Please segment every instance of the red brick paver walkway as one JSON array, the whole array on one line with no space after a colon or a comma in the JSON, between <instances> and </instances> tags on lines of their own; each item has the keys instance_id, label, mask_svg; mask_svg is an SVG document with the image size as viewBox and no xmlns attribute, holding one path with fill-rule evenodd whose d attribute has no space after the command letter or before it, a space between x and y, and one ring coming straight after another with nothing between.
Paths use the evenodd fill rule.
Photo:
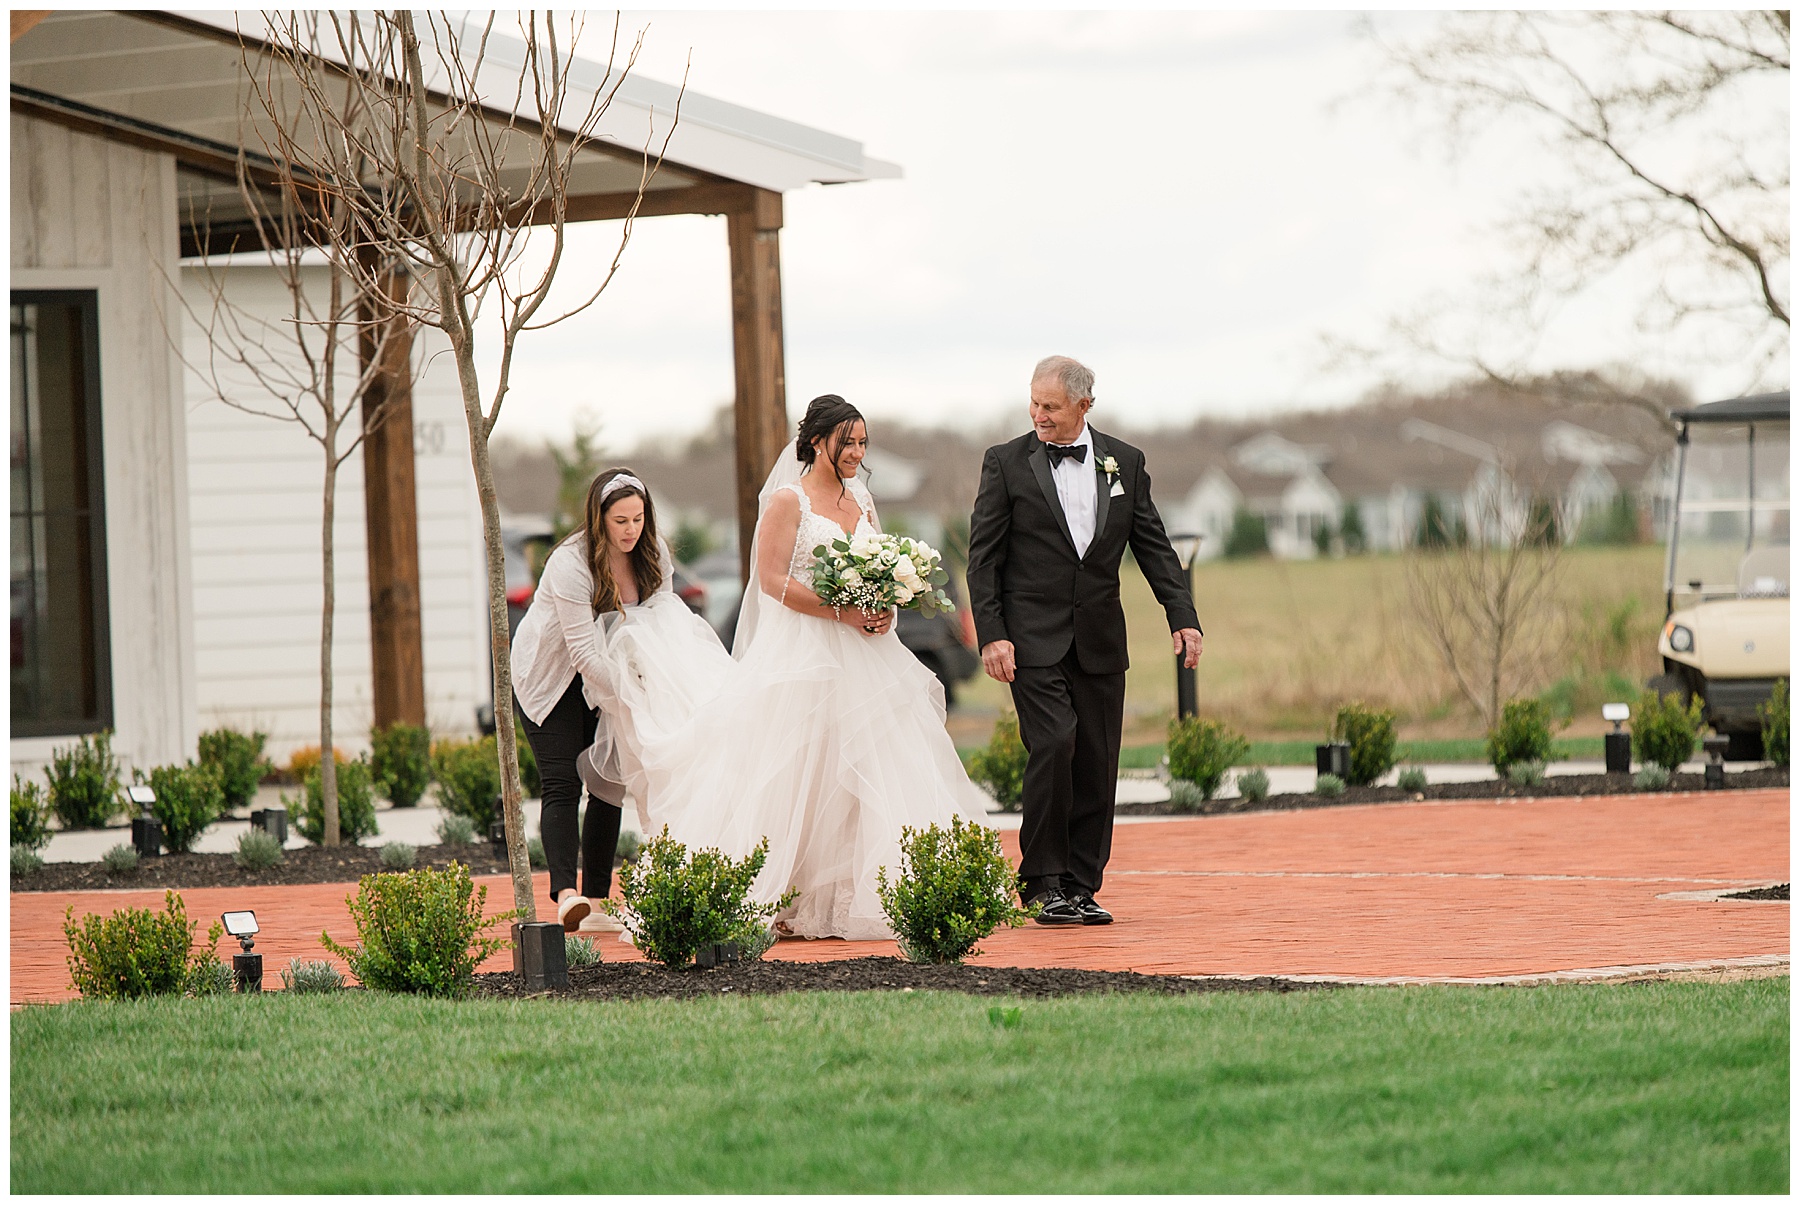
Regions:
<instances>
[{"instance_id":1,"label":"red brick paver walkway","mask_svg":"<svg viewBox=\"0 0 1800 1205\"><path fill-rule=\"evenodd\" d=\"M1788 905L1663 898L1788 880L1788 792L1753 792L1387 805L1214 817L1119 826L1103 901L1119 918L1113 926L1058 931L1031 926L989 937L976 965L1059 966L1198 975L1265 975L1442 979L1537 975L1592 968L1786 957L1789 951ZM257 910L270 987L290 957L324 958L317 934L354 937L343 902L352 884L183 891L189 914L205 921L229 907ZM61 920L69 904L81 913L161 904L158 892L12 894L11 1000L15 1003L69 998ZM832 941L781 943L769 956L803 961L895 952L893 944ZM507 880L490 878L490 908L497 913L511 904ZM600 942L608 960L635 959L635 951L607 935ZM539 907L546 910L547 876L538 876ZM505 953L486 969L511 966Z\"/></svg>"}]
</instances>

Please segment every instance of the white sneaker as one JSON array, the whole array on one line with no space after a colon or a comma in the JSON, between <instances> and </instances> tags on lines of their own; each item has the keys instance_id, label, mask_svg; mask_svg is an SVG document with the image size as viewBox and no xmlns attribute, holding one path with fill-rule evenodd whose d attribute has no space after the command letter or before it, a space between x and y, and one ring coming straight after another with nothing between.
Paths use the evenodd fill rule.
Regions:
<instances>
[{"instance_id":1,"label":"white sneaker","mask_svg":"<svg viewBox=\"0 0 1800 1205\"><path fill-rule=\"evenodd\" d=\"M566 932L575 932L592 911L592 906L586 898L571 890L564 895L557 905L557 915Z\"/></svg>"},{"instance_id":2,"label":"white sneaker","mask_svg":"<svg viewBox=\"0 0 1800 1205\"><path fill-rule=\"evenodd\" d=\"M618 933L624 931L624 926L618 919L596 907L580 924L579 933Z\"/></svg>"}]
</instances>

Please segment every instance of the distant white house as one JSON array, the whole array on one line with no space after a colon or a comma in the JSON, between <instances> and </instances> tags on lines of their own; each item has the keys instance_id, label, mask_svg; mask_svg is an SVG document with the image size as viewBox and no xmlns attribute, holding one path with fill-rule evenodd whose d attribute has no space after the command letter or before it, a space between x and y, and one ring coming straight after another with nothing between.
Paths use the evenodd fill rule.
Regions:
<instances>
[{"instance_id":1,"label":"distant white house","mask_svg":"<svg viewBox=\"0 0 1800 1205\"><path fill-rule=\"evenodd\" d=\"M1407 547L1416 537L1429 501L1434 498L1450 530L1472 530L1491 542L1511 537L1524 527L1535 497L1548 497L1559 507L1560 530L1567 539L1591 516L1604 511L1622 491L1634 491L1658 523L1660 496L1667 492L1666 472L1641 448L1562 419L1544 424L1530 448L1503 447L1470 433L1413 416L1359 444L1301 443L1268 429L1232 445L1221 458L1200 468L1194 485L1167 509L1169 528L1202 534L1201 559L1223 556L1236 514L1243 511L1263 519L1271 554L1288 560L1317 557L1322 530L1330 543L1341 538L1346 512L1353 507L1369 549L1390 551ZM1616 470L1633 469L1634 485L1625 485ZM1529 470L1529 486L1520 481Z\"/></svg>"}]
</instances>

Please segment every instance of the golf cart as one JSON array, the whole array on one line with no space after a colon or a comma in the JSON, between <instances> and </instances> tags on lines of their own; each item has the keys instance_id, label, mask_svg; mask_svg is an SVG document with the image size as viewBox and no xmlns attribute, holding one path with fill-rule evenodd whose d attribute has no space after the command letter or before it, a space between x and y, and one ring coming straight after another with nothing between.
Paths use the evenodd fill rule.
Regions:
<instances>
[{"instance_id":1,"label":"golf cart","mask_svg":"<svg viewBox=\"0 0 1800 1205\"><path fill-rule=\"evenodd\" d=\"M1763 757L1758 706L1768 700L1777 680L1789 676L1789 393L1785 391L1706 404L1670 415L1680 424L1675 505L1670 523L1666 578L1666 620L1658 645L1665 672L1648 683L1653 690L1703 700L1706 722L1730 741L1728 759L1757 761Z\"/></svg>"}]
</instances>

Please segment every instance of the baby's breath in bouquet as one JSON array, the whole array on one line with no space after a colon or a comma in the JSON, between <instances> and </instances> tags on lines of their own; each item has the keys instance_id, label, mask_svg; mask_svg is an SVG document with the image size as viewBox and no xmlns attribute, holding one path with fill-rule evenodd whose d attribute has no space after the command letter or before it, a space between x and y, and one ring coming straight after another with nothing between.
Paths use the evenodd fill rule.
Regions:
<instances>
[{"instance_id":1,"label":"baby's breath in bouquet","mask_svg":"<svg viewBox=\"0 0 1800 1205\"><path fill-rule=\"evenodd\" d=\"M815 548L814 590L826 605L858 608L873 615L896 607L916 609L927 616L954 610L954 604L942 587L948 580L948 572L942 568L940 553L924 542L888 533L841 538Z\"/></svg>"}]
</instances>

